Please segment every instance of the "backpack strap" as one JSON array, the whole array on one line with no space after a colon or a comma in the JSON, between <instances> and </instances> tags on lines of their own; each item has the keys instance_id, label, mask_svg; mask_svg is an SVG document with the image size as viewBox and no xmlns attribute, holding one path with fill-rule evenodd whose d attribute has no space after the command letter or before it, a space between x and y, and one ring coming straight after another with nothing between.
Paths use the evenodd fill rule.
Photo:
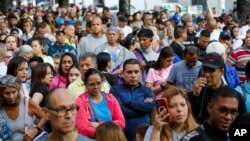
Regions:
<instances>
[{"instance_id":1,"label":"backpack strap","mask_svg":"<svg viewBox=\"0 0 250 141\"><path fill-rule=\"evenodd\" d=\"M243 98L246 103L247 97L247 93L246 89L244 85L244 83L240 85L241 88L243 92Z\"/></svg>"},{"instance_id":2,"label":"backpack strap","mask_svg":"<svg viewBox=\"0 0 250 141\"><path fill-rule=\"evenodd\" d=\"M24 113L25 111L24 115L25 113L24 118L25 121L24 122L24 128L25 134L27 132L29 124L28 126L28 109L29 101L29 97L26 97L25 95L24 100L24 104L25 108Z\"/></svg>"},{"instance_id":3,"label":"backpack strap","mask_svg":"<svg viewBox=\"0 0 250 141\"><path fill-rule=\"evenodd\" d=\"M203 125L199 126L199 127L195 129L202 137L204 140L205 141L212 141L210 137L209 137L205 131L205 129Z\"/></svg>"}]
</instances>

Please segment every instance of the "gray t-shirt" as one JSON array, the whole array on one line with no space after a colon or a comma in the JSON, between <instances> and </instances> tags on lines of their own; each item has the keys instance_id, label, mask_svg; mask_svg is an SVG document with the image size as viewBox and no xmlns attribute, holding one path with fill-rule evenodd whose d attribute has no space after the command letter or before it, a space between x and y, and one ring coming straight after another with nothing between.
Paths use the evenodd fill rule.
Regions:
<instances>
[{"instance_id":1,"label":"gray t-shirt","mask_svg":"<svg viewBox=\"0 0 250 141\"><path fill-rule=\"evenodd\" d=\"M83 136L79 134L76 140L77 141L96 141L85 136ZM37 139L36 141L48 141L48 134L44 135Z\"/></svg>"},{"instance_id":2,"label":"gray t-shirt","mask_svg":"<svg viewBox=\"0 0 250 141\"><path fill-rule=\"evenodd\" d=\"M174 64L167 79L167 81L174 84L178 87L179 87L189 90L187 91L192 91L192 89L194 82L198 77L199 70L201 69L202 63L199 61L197 61L196 65L191 68L188 68L186 64L185 60L183 60Z\"/></svg>"}]
</instances>

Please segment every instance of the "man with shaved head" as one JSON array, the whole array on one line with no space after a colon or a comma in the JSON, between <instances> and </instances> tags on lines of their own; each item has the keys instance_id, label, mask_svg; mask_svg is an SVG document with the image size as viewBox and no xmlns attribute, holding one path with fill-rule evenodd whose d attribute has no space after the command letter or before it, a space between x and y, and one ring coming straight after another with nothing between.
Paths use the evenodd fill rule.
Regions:
<instances>
[{"instance_id":1,"label":"man with shaved head","mask_svg":"<svg viewBox=\"0 0 250 141\"><path fill-rule=\"evenodd\" d=\"M39 138L37 141L94 141L77 133L79 132L75 129L75 122L77 110L77 106L76 106L74 97L73 97L67 89L63 88L58 88L53 90L47 95L46 100L46 108L44 109L49 120L52 128L52 132Z\"/></svg>"},{"instance_id":2,"label":"man with shaved head","mask_svg":"<svg viewBox=\"0 0 250 141\"><path fill-rule=\"evenodd\" d=\"M213 18L211 19L207 19L206 28L209 32L210 30L210 40L209 38L210 41L214 40L218 41L219 40L220 32L218 28L217 27L217 23L215 19ZM201 32L201 31L197 33L196 36L197 37L199 37Z\"/></svg>"}]
</instances>

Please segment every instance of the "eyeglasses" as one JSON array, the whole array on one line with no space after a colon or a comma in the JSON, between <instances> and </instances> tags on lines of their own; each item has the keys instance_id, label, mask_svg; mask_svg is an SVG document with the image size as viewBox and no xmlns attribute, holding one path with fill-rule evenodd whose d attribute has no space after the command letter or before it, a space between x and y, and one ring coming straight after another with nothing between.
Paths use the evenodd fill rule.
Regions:
<instances>
[{"instance_id":1,"label":"eyeglasses","mask_svg":"<svg viewBox=\"0 0 250 141\"><path fill-rule=\"evenodd\" d=\"M226 116L229 114L231 115L229 116L235 116L239 113L238 112L237 110L230 110L223 108L219 108L218 110L221 115Z\"/></svg>"},{"instance_id":2,"label":"eyeglasses","mask_svg":"<svg viewBox=\"0 0 250 141\"><path fill-rule=\"evenodd\" d=\"M73 114L76 114L77 110L78 112L78 108L75 104L74 106L72 106L69 108L68 109L64 108L60 108L56 109L49 107L48 108L48 109L56 112L58 116L65 116L69 111Z\"/></svg>"},{"instance_id":3,"label":"eyeglasses","mask_svg":"<svg viewBox=\"0 0 250 141\"><path fill-rule=\"evenodd\" d=\"M99 81L95 83L88 83L87 85L91 87L100 86L102 85L102 81Z\"/></svg>"}]
</instances>

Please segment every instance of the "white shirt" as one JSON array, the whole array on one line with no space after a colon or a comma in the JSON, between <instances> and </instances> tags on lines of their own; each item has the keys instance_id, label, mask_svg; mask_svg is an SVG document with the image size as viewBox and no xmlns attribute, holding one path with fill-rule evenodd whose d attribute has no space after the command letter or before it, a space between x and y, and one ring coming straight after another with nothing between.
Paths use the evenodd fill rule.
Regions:
<instances>
[{"instance_id":1,"label":"white shirt","mask_svg":"<svg viewBox=\"0 0 250 141\"><path fill-rule=\"evenodd\" d=\"M2 76L6 75L7 71L7 67L5 63L6 62L0 62L0 68L1 72L0 70L0 76Z\"/></svg>"},{"instance_id":2,"label":"white shirt","mask_svg":"<svg viewBox=\"0 0 250 141\"><path fill-rule=\"evenodd\" d=\"M249 25L245 25L241 27L240 30L240 38L245 39L247 30L249 30L250 28L250 26Z\"/></svg>"},{"instance_id":3,"label":"white shirt","mask_svg":"<svg viewBox=\"0 0 250 141\"><path fill-rule=\"evenodd\" d=\"M126 26L122 28L118 27L118 29L120 29L124 32L124 36L127 37L128 34L132 33L132 31L133 31L131 27L127 26Z\"/></svg>"}]
</instances>

